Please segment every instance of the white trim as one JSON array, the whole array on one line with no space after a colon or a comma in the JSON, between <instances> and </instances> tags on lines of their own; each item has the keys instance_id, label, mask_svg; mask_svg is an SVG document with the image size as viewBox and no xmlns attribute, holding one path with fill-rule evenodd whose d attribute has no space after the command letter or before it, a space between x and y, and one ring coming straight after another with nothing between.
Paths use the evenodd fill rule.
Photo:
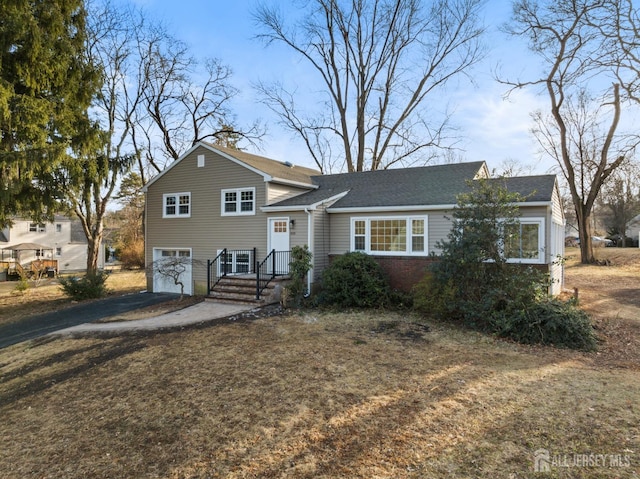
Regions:
<instances>
[{"instance_id":1,"label":"white trim","mask_svg":"<svg viewBox=\"0 0 640 479\"><path fill-rule=\"evenodd\" d=\"M336 208L330 207L325 210L329 213L360 213L365 214L402 212L421 211L451 210L456 207L455 203L450 205L422 205L400 206L393 206L385 207L381 206L371 207L354 207Z\"/></svg>"},{"instance_id":2,"label":"white trim","mask_svg":"<svg viewBox=\"0 0 640 479\"><path fill-rule=\"evenodd\" d=\"M191 218L192 202L191 192L179 192L177 193L167 193L163 194L162 201L162 218ZM181 196L188 196L189 200L188 208L189 212L185 214L180 213L180 205L179 201ZM167 199L170 197L175 197L176 203L172 206L175 206L175 214L167 214L166 210L167 204Z\"/></svg>"},{"instance_id":3,"label":"white trim","mask_svg":"<svg viewBox=\"0 0 640 479\"><path fill-rule=\"evenodd\" d=\"M346 191L330 197L329 197L308 205L277 206L264 206L260 208L261 211L266 212L276 212L299 211L306 211L304 212L315 210L320 206L328 202L335 201L339 200L346 195L350 191Z\"/></svg>"},{"instance_id":4,"label":"white trim","mask_svg":"<svg viewBox=\"0 0 640 479\"><path fill-rule=\"evenodd\" d=\"M538 258L506 258L507 263L530 264L546 264L545 252L546 250L545 217L520 217L517 219L520 226L527 224L536 224L539 226L538 231ZM503 240L504 242L504 235Z\"/></svg>"},{"instance_id":5,"label":"white trim","mask_svg":"<svg viewBox=\"0 0 640 479\"><path fill-rule=\"evenodd\" d=\"M221 189L221 216L252 216L256 214L257 207L256 206L256 187L244 187L242 188L237 188ZM241 197L243 192L247 192L252 191L252 211L242 211L241 207L243 202ZM230 212L225 211L227 202L225 197L227 193L236 193L236 199L235 203L237 208L236 211Z\"/></svg>"},{"instance_id":6,"label":"white trim","mask_svg":"<svg viewBox=\"0 0 640 479\"><path fill-rule=\"evenodd\" d=\"M141 191L146 193L149 187L165 175L171 170L179 163L196 149L201 146L207 146L199 142L194 145L189 149L181 156L174 161L167 167L158 174L149 180L146 185L144 185Z\"/></svg>"},{"instance_id":7,"label":"white trim","mask_svg":"<svg viewBox=\"0 0 640 479\"><path fill-rule=\"evenodd\" d=\"M265 182L269 182L291 186L295 186L305 188L312 190L315 190L319 188L319 185L300 182L298 181L289 180L277 177L270 177L270 179L265 179Z\"/></svg>"},{"instance_id":8,"label":"white trim","mask_svg":"<svg viewBox=\"0 0 640 479\"><path fill-rule=\"evenodd\" d=\"M329 213L361 213L365 214L372 213L424 211L453 210L459 206L456 204L443 204L441 205L418 205L396 206L384 206L362 207L330 207L325 210ZM522 202L514 203L514 206L523 207L528 207L549 206L553 203L546 201L540 201L538 202Z\"/></svg>"},{"instance_id":9,"label":"white trim","mask_svg":"<svg viewBox=\"0 0 640 479\"><path fill-rule=\"evenodd\" d=\"M355 216L350 218L350 228L349 233L350 251L361 251L371 255L380 256L429 256L428 215L421 215L415 216L409 215L401 216L397 215L395 216ZM371 250L371 220L405 220L406 233L406 251L377 251ZM412 251L412 220L424 220L424 246L423 251ZM365 245L365 250L357 250L355 246L355 221L365 221L365 233L364 237Z\"/></svg>"}]
</instances>

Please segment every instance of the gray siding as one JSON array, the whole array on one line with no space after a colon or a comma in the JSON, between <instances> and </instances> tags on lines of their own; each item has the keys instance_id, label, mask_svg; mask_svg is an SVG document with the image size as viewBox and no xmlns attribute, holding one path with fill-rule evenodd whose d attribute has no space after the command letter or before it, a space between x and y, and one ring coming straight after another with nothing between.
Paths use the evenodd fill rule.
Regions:
<instances>
[{"instance_id":1,"label":"gray siding","mask_svg":"<svg viewBox=\"0 0 640 479\"><path fill-rule=\"evenodd\" d=\"M447 237L451 230L452 226L451 212L445 211L439 211L437 212L432 212L428 213L428 252L431 253L440 254L442 250L436 247L436 243L447 239Z\"/></svg>"},{"instance_id":2,"label":"gray siding","mask_svg":"<svg viewBox=\"0 0 640 479\"><path fill-rule=\"evenodd\" d=\"M310 190L291 186L272 183L267 185L267 204L272 204L279 201L282 201L289 198L297 196Z\"/></svg>"},{"instance_id":3,"label":"gray siding","mask_svg":"<svg viewBox=\"0 0 640 479\"><path fill-rule=\"evenodd\" d=\"M146 198L146 260L148 265L152 262L153 248L192 248L192 256L194 260L193 279L196 283L206 281L206 261L215 257L218 250L225 248L241 249L257 247L259 256L264 255L267 247L267 216L260 211L260 206L266 203L264 178L246 168L203 148L197 148L149 187ZM221 216L221 190L231 188L244 188L255 187L256 195L256 214L251 216ZM163 218L163 193L191 192L191 216L187 218ZM205 166L200 168L197 165L197 157L200 153L205 155Z\"/></svg>"},{"instance_id":4,"label":"gray siding","mask_svg":"<svg viewBox=\"0 0 640 479\"><path fill-rule=\"evenodd\" d=\"M331 240L331 227L330 216L326 211L326 206L320 206L313 213L313 218L314 228L313 232L314 242L314 256L313 261L314 265L313 274L313 282L320 282L322 272L328 265Z\"/></svg>"}]
</instances>

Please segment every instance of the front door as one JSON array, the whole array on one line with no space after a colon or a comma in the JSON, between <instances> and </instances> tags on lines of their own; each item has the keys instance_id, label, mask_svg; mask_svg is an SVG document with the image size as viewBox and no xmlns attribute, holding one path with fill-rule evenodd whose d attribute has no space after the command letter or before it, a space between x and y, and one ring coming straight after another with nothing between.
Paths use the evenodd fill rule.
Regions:
<instances>
[{"instance_id":1,"label":"front door","mask_svg":"<svg viewBox=\"0 0 640 479\"><path fill-rule=\"evenodd\" d=\"M290 248L289 227L289 218L269 218L269 253L273 250L277 252L288 252ZM284 274L288 273L288 253L284 262L280 261L281 258L278 259L277 274Z\"/></svg>"}]
</instances>

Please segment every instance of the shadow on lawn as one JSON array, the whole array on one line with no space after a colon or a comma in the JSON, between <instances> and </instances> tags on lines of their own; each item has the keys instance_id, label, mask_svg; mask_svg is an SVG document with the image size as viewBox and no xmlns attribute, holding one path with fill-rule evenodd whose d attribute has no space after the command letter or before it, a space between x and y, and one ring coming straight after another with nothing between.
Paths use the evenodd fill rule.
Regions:
<instances>
[{"instance_id":1,"label":"shadow on lawn","mask_svg":"<svg viewBox=\"0 0 640 479\"><path fill-rule=\"evenodd\" d=\"M144 342L126 338L116 342L108 344L100 343L85 347L67 350L33 362L0 376L0 384L6 383L17 378L24 377L26 381L19 382L15 387L2 394L0 398L0 408L48 389L64 381L91 370L109 361L142 350L147 346ZM33 379L26 380L26 376L41 369L69 362L65 369L43 376L39 376ZM96 351L95 353L82 358L78 364L74 364L74 358Z\"/></svg>"}]
</instances>

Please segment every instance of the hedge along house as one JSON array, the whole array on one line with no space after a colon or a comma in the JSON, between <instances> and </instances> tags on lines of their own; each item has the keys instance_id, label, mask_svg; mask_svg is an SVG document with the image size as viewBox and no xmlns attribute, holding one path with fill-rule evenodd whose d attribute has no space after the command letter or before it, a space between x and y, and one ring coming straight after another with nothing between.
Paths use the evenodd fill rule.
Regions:
<instances>
[{"instance_id":1,"label":"hedge along house","mask_svg":"<svg viewBox=\"0 0 640 479\"><path fill-rule=\"evenodd\" d=\"M187 294L207 294L215 290L220 279L235 276L256 276L256 296L260 295L260 280L288 272L289 252L293 246L307 245L313 254L313 268L308 278L310 291L320 280L322 272L334 257L349 251L362 251L375 257L387 273L393 288L407 290L423 277L428 265L438 253L437 242L447 237L451 227L450 215L459 193L468 189L467 181L490 176L486 164L478 162L326 175L312 169L272 160L240 151L199 142L146 186L145 240L149 290L180 292L174 281L153 272L153 265L164 260L184 258L185 271L181 275ZM508 189L522 194L527 199L520 204L520 252L509 261L535 265L551 272L553 294L560 292L563 278L562 265L554 259L564 253L564 219L555 175L510 178L504 181Z\"/></svg>"}]
</instances>

